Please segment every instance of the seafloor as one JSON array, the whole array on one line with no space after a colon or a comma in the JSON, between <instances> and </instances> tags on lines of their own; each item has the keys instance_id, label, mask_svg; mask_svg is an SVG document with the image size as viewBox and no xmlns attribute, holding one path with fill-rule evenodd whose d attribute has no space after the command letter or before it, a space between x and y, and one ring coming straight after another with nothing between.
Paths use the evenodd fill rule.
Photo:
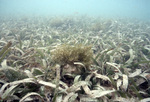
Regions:
<instances>
[{"instance_id":1,"label":"seafloor","mask_svg":"<svg viewBox=\"0 0 150 102\"><path fill-rule=\"evenodd\" d=\"M150 50L150 21L139 20L134 18L111 18L111 19L99 17L77 16L52 16L54 17L46 16L39 16L31 17L27 16L21 17L10 17L0 17L0 102L72 102L113 102L111 101L120 102L139 102L137 101L145 102L150 101L149 97L150 97Z\"/></svg>"}]
</instances>

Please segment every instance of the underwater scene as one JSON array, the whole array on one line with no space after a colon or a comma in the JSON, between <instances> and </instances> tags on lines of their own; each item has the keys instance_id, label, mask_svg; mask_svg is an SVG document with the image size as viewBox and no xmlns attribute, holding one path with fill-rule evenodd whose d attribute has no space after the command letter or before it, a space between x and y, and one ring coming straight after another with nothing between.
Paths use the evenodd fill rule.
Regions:
<instances>
[{"instance_id":1,"label":"underwater scene","mask_svg":"<svg viewBox=\"0 0 150 102\"><path fill-rule=\"evenodd\" d=\"M150 0L0 0L0 102L150 102L150 5Z\"/></svg>"}]
</instances>

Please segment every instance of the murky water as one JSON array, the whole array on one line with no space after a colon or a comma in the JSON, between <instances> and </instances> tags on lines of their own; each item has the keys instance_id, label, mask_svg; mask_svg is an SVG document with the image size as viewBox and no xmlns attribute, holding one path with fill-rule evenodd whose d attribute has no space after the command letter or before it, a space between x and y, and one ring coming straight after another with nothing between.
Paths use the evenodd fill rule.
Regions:
<instances>
[{"instance_id":1,"label":"murky water","mask_svg":"<svg viewBox=\"0 0 150 102\"><path fill-rule=\"evenodd\" d=\"M41 0L0 0L0 16L6 15L8 16L21 15L26 16L41 15L39 16L48 15L59 15L63 16L70 15L86 15L91 16L114 17L127 17L132 18L149 19L150 17L150 10L149 4L150 6L150 1L148 0Z\"/></svg>"}]
</instances>

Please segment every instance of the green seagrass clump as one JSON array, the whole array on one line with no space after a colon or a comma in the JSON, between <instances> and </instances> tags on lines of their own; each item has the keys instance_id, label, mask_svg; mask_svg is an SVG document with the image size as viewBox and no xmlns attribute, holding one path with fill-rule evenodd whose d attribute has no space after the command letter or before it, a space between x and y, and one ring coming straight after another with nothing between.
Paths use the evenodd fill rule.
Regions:
<instances>
[{"instance_id":1,"label":"green seagrass clump","mask_svg":"<svg viewBox=\"0 0 150 102\"><path fill-rule=\"evenodd\" d=\"M77 44L73 45L65 44L61 44L63 45L59 45L53 52L52 50L52 60L56 63L62 65L67 65L65 64L73 65L75 61L76 62L79 62L83 64L88 68L91 65L92 61L93 52L91 48L93 46L89 45Z\"/></svg>"}]
</instances>

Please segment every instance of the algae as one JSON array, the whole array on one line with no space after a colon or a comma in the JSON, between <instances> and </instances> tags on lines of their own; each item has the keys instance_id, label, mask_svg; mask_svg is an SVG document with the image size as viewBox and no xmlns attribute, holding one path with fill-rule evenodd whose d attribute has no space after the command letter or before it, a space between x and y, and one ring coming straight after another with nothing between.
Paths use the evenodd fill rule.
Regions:
<instances>
[{"instance_id":1,"label":"algae","mask_svg":"<svg viewBox=\"0 0 150 102\"><path fill-rule=\"evenodd\" d=\"M73 65L75 61L76 62L80 62L84 64L87 68L92 64L92 59L93 53L91 47L93 46L89 45L77 44L73 45L65 44L61 44L63 45L59 45L54 51L52 51L51 55L52 53L52 60L56 63L61 64L59 65L64 65L68 64Z\"/></svg>"}]
</instances>

